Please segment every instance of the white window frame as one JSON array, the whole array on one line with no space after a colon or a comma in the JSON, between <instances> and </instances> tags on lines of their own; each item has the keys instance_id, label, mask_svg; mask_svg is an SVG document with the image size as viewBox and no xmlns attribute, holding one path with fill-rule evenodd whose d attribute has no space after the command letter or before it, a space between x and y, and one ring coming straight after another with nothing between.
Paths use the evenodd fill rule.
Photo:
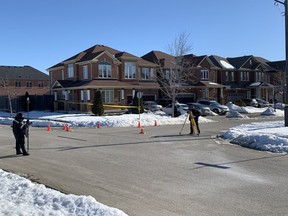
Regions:
<instances>
[{"instance_id":1,"label":"white window frame","mask_svg":"<svg viewBox=\"0 0 288 216\"><path fill-rule=\"evenodd\" d=\"M136 79L136 63L134 62L125 62L124 65L125 69L124 74L124 78L127 79Z\"/></svg>"},{"instance_id":2,"label":"white window frame","mask_svg":"<svg viewBox=\"0 0 288 216\"><path fill-rule=\"evenodd\" d=\"M231 81L235 81L235 74L233 70L231 73Z\"/></svg>"},{"instance_id":3,"label":"white window frame","mask_svg":"<svg viewBox=\"0 0 288 216\"><path fill-rule=\"evenodd\" d=\"M73 78L74 76L74 65L72 64L68 64L68 78Z\"/></svg>"},{"instance_id":4,"label":"white window frame","mask_svg":"<svg viewBox=\"0 0 288 216\"><path fill-rule=\"evenodd\" d=\"M81 90L81 101L86 102L90 101L90 90Z\"/></svg>"},{"instance_id":5,"label":"white window frame","mask_svg":"<svg viewBox=\"0 0 288 216\"><path fill-rule=\"evenodd\" d=\"M84 65L83 68L83 79L88 79L88 73L89 73L88 69L88 65Z\"/></svg>"},{"instance_id":6,"label":"white window frame","mask_svg":"<svg viewBox=\"0 0 288 216\"><path fill-rule=\"evenodd\" d=\"M243 81L249 81L249 72L245 72L245 70L243 73L243 70L240 74L240 80Z\"/></svg>"},{"instance_id":7,"label":"white window frame","mask_svg":"<svg viewBox=\"0 0 288 216\"><path fill-rule=\"evenodd\" d=\"M150 68L150 80L154 80L155 79L154 74L154 68Z\"/></svg>"},{"instance_id":8,"label":"white window frame","mask_svg":"<svg viewBox=\"0 0 288 216\"><path fill-rule=\"evenodd\" d=\"M61 79L64 80L65 78L64 74L64 70L61 70Z\"/></svg>"},{"instance_id":9,"label":"white window frame","mask_svg":"<svg viewBox=\"0 0 288 216\"><path fill-rule=\"evenodd\" d=\"M171 75L171 70L166 69L164 73L165 73L165 77L168 81L170 79Z\"/></svg>"},{"instance_id":10,"label":"white window frame","mask_svg":"<svg viewBox=\"0 0 288 216\"><path fill-rule=\"evenodd\" d=\"M112 89L108 90L104 90L100 91L102 92L102 97L103 103L113 103L114 101L114 90Z\"/></svg>"},{"instance_id":11,"label":"white window frame","mask_svg":"<svg viewBox=\"0 0 288 216\"><path fill-rule=\"evenodd\" d=\"M227 70L225 73L225 80L228 81L229 81L229 74Z\"/></svg>"},{"instance_id":12,"label":"white window frame","mask_svg":"<svg viewBox=\"0 0 288 216\"><path fill-rule=\"evenodd\" d=\"M209 70L207 69L201 69L200 71L201 75L201 79L209 79Z\"/></svg>"},{"instance_id":13,"label":"white window frame","mask_svg":"<svg viewBox=\"0 0 288 216\"><path fill-rule=\"evenodd\" d=\"M110 64L107 62L100 62L98 66L98 77L101 78L111 78L112 76L112 68L111 64Z\"/></svg>"},{"instance_id":14,"label":"white window frame","mask_svg":"<svg viewBox=\"0 0 288 216\"><path fill-rule=\"evenodd\" d=\"M149 78L149 68L141 68L141 79L146 80L150 79Z\"/></svg>"}]
</instances>

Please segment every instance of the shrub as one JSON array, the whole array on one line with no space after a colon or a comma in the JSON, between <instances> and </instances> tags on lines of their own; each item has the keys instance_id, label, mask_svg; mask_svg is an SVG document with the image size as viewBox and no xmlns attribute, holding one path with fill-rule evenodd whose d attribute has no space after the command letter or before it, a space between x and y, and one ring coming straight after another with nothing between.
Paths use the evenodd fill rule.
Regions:
<instances>
[{"instance_id":1,"label":"shrub","mask_svg":"<svg viewBox=\"0 0 288 216\"><path fill-rule=\"evenodd\" d=\"M92 113L97 116L103 116L104 114L104 108L102 99L102 95L101 91L97 90L95 93L94 98L92 109Z\"/></svg>"}]
</instances>

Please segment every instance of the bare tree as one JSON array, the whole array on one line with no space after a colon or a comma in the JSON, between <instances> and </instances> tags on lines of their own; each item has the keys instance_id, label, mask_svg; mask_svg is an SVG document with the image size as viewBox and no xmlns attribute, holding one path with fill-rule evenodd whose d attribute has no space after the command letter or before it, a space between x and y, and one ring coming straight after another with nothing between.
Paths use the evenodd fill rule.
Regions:
<instances>
[{"instance_id":1,"label":"bare tree","mask_svg":"<svg viewBox=\"0 0 288 216\"><path fill-rule=\"evenodd\" d=\"M191 79L192 75L190 68L191 68L192 64L186 61L185 55L191 51L192 47L189 43L189 34L182 33L168 46L169 54L174 57L170 59L164 59L170 62L166 62L166 67L168 64L170 68L164 68L164 64L161 64L160 70L158 74L158 80L161 89L165 96L172 100L172 116L175 116L176 113L174 113L176 101L177 94L184 91L186 82Z\"/></svg>"},{"instance_id":2,"label":"bare tree","mask_svg":"<svg viewBox=\"0 0 288 216\"><path fill-rule=\"evenodd\" d=\"M275 97L277 94L282 95L282 101L284 101L285 97L285 95L286 81L285 76L286 78L285 71L281 70L278 68L278 72L272 76L271 82L274 86L274 93L273 98L275 101Z\"/></svg>"}]
</instances>

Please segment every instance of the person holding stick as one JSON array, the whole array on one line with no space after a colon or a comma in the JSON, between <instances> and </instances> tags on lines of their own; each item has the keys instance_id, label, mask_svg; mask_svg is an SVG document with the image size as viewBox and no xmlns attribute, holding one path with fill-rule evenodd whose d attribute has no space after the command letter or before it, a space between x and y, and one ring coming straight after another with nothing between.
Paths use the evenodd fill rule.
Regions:
<instances>
[{"instance_id":1,"label":"person holding stick","mask_svg":"<svg viewBox=\"0 0 288 216\"><path fill-rule=\"evenodd\" d=\"M197 134L199 137L200 131L199 124L198 120L199 121L200 112L194 108L192 108L189 112L188 110L190 125L190 134Z\"/></svg>"},{"instance_id":2,"label":"person holding stick","mask_svg":"<svg viewBox=\"0 0 288 216\"><path fill-rule=\"evenodd\" d=\"M25 144L25 136L29 125L29 121L28 119L26 123L24 123L24 115L21 113L17 113L14 120L13 121L12 127L14 136L16 141L16 155L23 154L23 156L27 156L30 154L26 151Z\"/></svg>"}]
</instances>

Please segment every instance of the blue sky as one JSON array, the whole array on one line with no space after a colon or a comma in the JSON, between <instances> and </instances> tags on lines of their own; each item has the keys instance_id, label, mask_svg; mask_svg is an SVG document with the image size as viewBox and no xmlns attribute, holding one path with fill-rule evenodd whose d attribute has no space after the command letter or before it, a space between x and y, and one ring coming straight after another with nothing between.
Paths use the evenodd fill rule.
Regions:
<instances>
[{"instance_id":1,"label":"blue sky","mask_svg":"<svg viewBox=\"0 0 288 216\"><path fill-rule=\"evenodd\" d=\"M0 21L1 25L0 46L0 65L18 66L29 65L43 72L47 72L46 69L96 44L102 44L119 50L128 52L140 57L154 49L168 53L168 45L172 43L178 35L184 32L189 35L189 43L192 47L191 53L198 55L218 55L224 57L231 57L247 55L260 56L272 61L285 59L285 21L280 12L285 10L282 5L274 7L274 0L163 0L107 0L103 1L97 0L19 0L2 0L0 8Z\"/></svg>"}]
</instances>

